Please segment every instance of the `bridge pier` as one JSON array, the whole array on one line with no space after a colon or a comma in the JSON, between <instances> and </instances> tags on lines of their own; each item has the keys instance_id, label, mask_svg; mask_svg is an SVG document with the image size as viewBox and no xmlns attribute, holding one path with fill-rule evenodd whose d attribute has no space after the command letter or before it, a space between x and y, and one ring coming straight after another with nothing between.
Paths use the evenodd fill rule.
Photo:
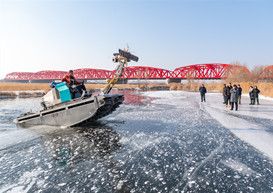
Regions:
<instances>
[{"instance_id":1,"label":"bridge pier","mask_svg":"<svg viewBox=\"0 0 273 193\"><path fill-rule=\"evenodd\" d=\"M119 79L116 84L127 84L128 83L128 79ZM106 79L106 83L108 83L109 79Z\"/></svg>"},{"instance_id":2,"label":"bridge pier","mask_svg":"<svg viewBox=\"0 0 273 193\"><path fill-rule=\"evenodd\" d=\"M128 79L119 79L117 83L118 84L127 84L128 83Z\"/></svg>"},{"instance_id":3,"label":"bridge pier","mask_svg":"<svg viewBox=\"0 0 273 193\"><path fill-rule=\"evenodd\" d=\"M181 79L177 78L170 78L166 80L167 82L167 84L174 83L181 83Z\"/></svg>"}]
</instances>

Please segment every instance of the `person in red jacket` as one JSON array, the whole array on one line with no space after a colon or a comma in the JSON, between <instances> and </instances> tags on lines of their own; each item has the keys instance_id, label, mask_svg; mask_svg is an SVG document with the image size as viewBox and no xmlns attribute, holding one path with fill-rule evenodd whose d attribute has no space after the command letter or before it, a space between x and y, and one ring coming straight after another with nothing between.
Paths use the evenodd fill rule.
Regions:
<instances>
[{"instance_id":1,"label":"person in red jacket","mask_svg":"<svg viewBox=\"0 0 273 193\"><path fill-rule=\"evenodd\" d=\"M75 95L77 91L81 93L82 97L86 92L86 88L84 84L83 85L83 81L81 82L76 80L76 78L74 76L73 70L69 70L69 73L64 76L62 80L62 82L66 82L69 87L72 94L72 98L75 98Z\"/></svg>"},{"instance_id":2,"label":"person in red jacket","mask_svg":"<svg viewBox=\"0 0 273 193\"><path fill-rule=\"evenodd\" d=\"M73 71L74 70L69 70L69 73L65 75L62 79L62 82L66 82L69 86L75 85L79 85L81 83L77 81L74 76Z\"/></svg>"}]
</instances>

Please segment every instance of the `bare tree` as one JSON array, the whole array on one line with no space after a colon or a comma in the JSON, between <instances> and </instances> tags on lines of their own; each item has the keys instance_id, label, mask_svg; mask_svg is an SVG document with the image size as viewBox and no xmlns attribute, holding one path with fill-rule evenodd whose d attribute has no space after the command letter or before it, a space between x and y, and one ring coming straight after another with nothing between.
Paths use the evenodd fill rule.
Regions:
<instances>
[{"instance_id":1,"label":"bare tree","mask_svg":"<svg viewBox=\"0 0 273 193\"><path fill-rule=\"evenodd\" d=\"M258 81L262 80L262 74L264 71L264 66L256 66L252 69L251 73L252 71L252 81L255 82L260 82Z\"/></svg>"},{"instance_id":2,"label":"bare tree","mask_svg":"<svg viewBox=\"0 0 273 193\"><path fill-rule=\"evenodd\" d=\"M251 73L248 69L245 64L241 64L240 62L236 61L234 62L232 62L230 67L226 73L227 81L232 82L239 82L250 81L252 77L251 78Z\"/></svg>"}]
</instances>

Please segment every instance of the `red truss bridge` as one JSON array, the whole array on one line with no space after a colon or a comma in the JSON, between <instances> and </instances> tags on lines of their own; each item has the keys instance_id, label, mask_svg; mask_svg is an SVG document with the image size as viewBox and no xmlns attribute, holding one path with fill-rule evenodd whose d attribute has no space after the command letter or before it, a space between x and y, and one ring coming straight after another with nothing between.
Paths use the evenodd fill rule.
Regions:
<instances>
[{"instance_id":1,"label":"red truss bridge","mask_svg":"<svg viewBox=\"0 0 273 193\"><path fill-rule=\"evenodd\" d=\"M144 66L129 66L131 67L127 67L124 69L123 76L120 78L127 79L166 79L170 78L171 74L171 71L164 69L152 67Z\"/></svg>"},{"instance_id":2,"label":"red truss bridge","mask_svg":"<svg viewBox=\"0 0 273 193\"><path fill-rule=\"evenodd\" d=\"M79 79L87 80L88 79L93 79L98 80L103 79L107 79L111 78L111 77L113 73L113 71L101 69L96 69L84 68L82 69L78 69L74 70L74 75Z\"/></svg>"},{"instance_id":3,"label":"red truss bridge","mask_svg":"<svg viewBox=\"0 0 273 193\"><path fill-rule=\"evenodd\" d=\"M173 71L171 76L172 78L189 79L221 79L226 78L229 73L231 69L236 67L229 64L195 64L197 65L182 66L184 67L177 68ZM240 66L236 66L237 69Z\"/></svg>"},{"instance_id":4,"label":"red truss bridge","mask_svg":"<svg viewBox=\"0 0 273 193\"><path fill-rule=\"evenodd\" d=\"M192 79L223 79L227 78L229 74L235 71L246 72L244 73L251 74L247 67L228 64L212 63L210 64L198 64L183 66L172 71L164 69L146 66L129 66L125 68L122 78L127 80L134 79L167 79L171 80ZM35 73L31 72L14 72L7 74L4 80L9 81L33 81L46 80L44 81L53 80L59 80L67 73L64 71L40 71ZM76 78L84 80L103 80L108 79L112 77L115 71L100 69L84 68L74 70L74 74Z\"/></svg>"}]
</instances>

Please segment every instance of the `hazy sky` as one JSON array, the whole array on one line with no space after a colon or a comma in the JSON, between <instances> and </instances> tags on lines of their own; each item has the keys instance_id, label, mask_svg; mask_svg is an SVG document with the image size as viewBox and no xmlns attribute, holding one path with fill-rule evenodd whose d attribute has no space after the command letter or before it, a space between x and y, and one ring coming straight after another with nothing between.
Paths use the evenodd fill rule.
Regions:
<instances>
[{"instance_id":1,"label":"hazy sky","mask_svg":"<svg viewBox=\"0 0 273 193\"><path fill-rule=\"evenodd\" d=\"M98 68L113 69L115 65L111 63L112 53L129 45L131 51L140 57L138 65L153 66L172 70L177 67L189 64L214 62L227 63L238 61L249 66L273 64L273 0L179 0L175 1L153 0L119 0L61 1L54 0L42 1L37 0L25 1L0 0L0 78L3 78L6 73L14 71L37 71L46 69L55 70L64 70L80 68Z\"/></svg>"}]
</instances>

